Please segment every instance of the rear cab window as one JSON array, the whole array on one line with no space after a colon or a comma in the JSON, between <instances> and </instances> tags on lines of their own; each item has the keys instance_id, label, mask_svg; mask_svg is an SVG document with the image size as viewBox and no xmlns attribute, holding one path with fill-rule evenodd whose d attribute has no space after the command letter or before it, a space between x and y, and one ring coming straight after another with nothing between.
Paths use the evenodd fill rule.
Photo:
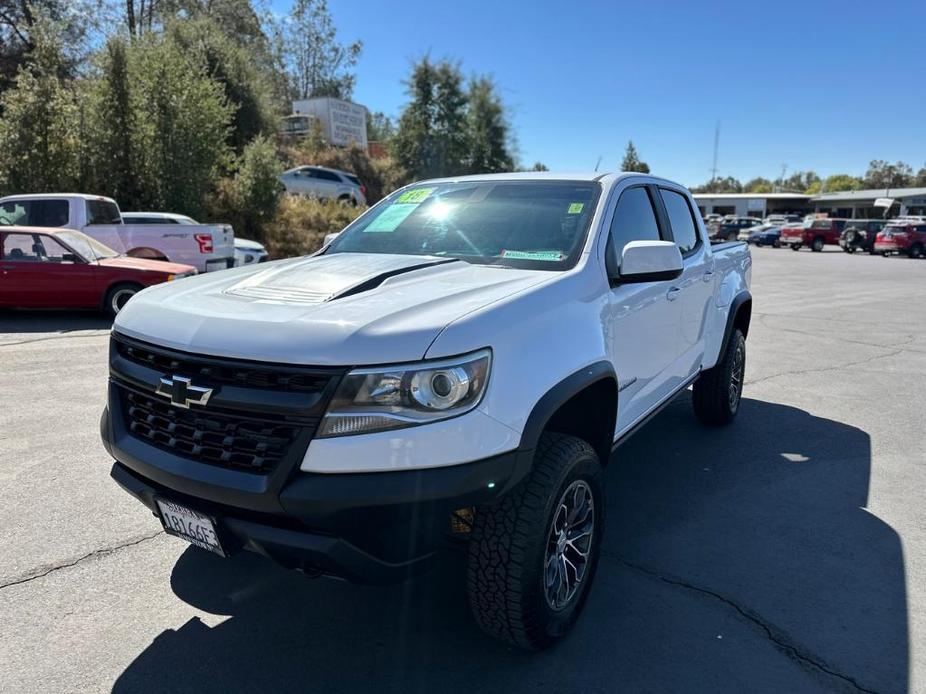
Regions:
<instances>
[{"instance_id":1,"label":"rear cab window","mask_svg":"<svg viewBox=\"0 0 926 694\"><path fill-rule=\"evenodd\" d=\"M662 198L674 239L683 256L691 255L699 247L701 242L692 210L686 197L678 192L669 189L659 188L660 194Z\"/></svg>"},{"instance_id":2,"label":"rear cab window","mask_svg":"<svg viewBox=\"0 0 926 694\"><path fill-rule=\"evenodd\" d=\"M118 206L113 202L102 200L87 200L86 204L88 225L102 225L121 224L122 221Z\"/></svg>"}]
</instances>

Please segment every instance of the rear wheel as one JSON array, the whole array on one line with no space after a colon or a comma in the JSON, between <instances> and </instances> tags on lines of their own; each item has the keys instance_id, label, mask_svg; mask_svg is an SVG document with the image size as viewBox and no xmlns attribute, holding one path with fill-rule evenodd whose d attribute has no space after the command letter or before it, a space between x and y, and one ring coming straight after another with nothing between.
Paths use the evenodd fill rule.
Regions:
<instances>
[{"instance_id":1,"label":"rear wheel","mask_svg":"<svg viewBox=\"0 0 926 694\"><path fill-rule=\"evenodd\" d=\"M915 243L909 250L909 257L918 259L923 257L924 253L924 249L923 245L919 243Z\"/></svg>"},{"instance_id":2,"label":"rear wheel","mask_svg":"<svg viewBox=\"0 0 926 694\"><path fill-rule=\"evenodd\" d=\"M791 248L794 251L796 251L800 250L801 246L801 244L793 244L792 243Z\"/></svg>"},{"instance_id":3,"label":"rear wheel","mask_svg":"<svg viewBox=\"0 0 926 694\"><path fill-rule=\"evenodd\" d=\"M475 620L488 634L528 650L539 650L550 646L568 633L582 610L597 566L604 520L604 497L601 466L595 452L587 442L572 436L548 433L542 436L536 451L532 471L515 489L493 504L477 507L468 552L468 597Z\"/></svg>"},{"instance_id":4,"label":"rear wheel","mask_svg":"<svg viewBox=\"0 0 926 694\"><path fill-rule=\"evenodd\" d=\"M820 252L823 250L825 243L824 239L821 237L814 238L810 249L814 252Z\"/></svg>"},{"instance_id":5,"label":"rear wheel","mask_svg":"<svg viewBox=\"0 0 926 694\"><path fill-rule=\"evenodd\" d=\"M140 285L128 283L116 284L108 290L105 298L103 308L105 312L109 317L114 318L122 309L125 305L136 293L142 289Z\"/></svg>"},{"instance_id":6,"label":"rear wheel","mask_svg":"<svg viewBox=\"0 0 926 694\"><path fill-rule=\"evenodd\" d=\"M744 380L746 355L745 348L745 337L739 329L734 329L726 349L717 365L703 373L693 386L693 404L696 417L704 424L713 425L726 425L735 418L739 408Z\"/></svg>"}]
</instances>

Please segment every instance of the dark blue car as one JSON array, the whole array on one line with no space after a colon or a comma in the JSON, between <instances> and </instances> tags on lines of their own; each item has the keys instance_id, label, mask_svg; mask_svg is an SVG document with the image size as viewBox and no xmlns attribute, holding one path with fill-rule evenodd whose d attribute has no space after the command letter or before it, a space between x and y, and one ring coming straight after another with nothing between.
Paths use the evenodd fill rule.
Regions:
<instances>
[{"instance_id":1,"label":"dark blue car","mask_svg":"<svg viewBox=\"0 0 926 694\"><path fill-rule=\"evenodd\" d=\"M751 232L748 239L748 243L758 246L762 246L769 245L777 248L780 247L780 240L781 226L763 226Z\"/></svg>"}]
</instances>

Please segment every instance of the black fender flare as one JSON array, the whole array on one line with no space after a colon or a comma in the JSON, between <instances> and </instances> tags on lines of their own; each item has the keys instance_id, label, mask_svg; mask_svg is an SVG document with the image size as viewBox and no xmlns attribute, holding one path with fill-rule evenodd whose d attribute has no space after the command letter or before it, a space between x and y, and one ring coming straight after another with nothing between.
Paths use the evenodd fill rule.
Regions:
<instances>
[{"instance_id":1,"label":"black fender flare","mask_svg":"<svg viewBox=\"0 0 926 694\"><path fill-rule=\"evenodd\" d=\"M726 351L738 313L743 309L744 304L749 304L750 318L751 321L751 310L752 294L747 290L742 290L733 300L730 305L727 315L723 338L720 351L718 355L718 362ZM744 334L744 338L748 333L748 320Z\"/></svg>"},{"instance_id":2,"label":"black fender flare","mask_svg":"<svg viewBox=\"0 0 926 694\"><path fill-rule=\"evenodd\" d=\"M601 360L576 371L564 378L547 391L532 408L521 435L519 450L533 452L546 426L559 408L587 387L606 379L613 379L619 391L619 382L613 366L609 361Z\"/></svg>"}]
</instances>

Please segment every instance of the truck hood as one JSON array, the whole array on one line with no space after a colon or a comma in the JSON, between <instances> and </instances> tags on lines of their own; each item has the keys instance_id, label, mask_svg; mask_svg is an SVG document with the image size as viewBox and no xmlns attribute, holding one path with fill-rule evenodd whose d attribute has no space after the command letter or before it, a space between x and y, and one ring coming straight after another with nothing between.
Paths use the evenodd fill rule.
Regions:
<instances>
[{"instance_id":1,"label":"truck hood","mask_svg":"<svg viewBox=\"0 0 926 694\"><path fill-rule=\"evenodd\" d=\"M317 365L358 365L420 360L442 329L453 320L493 302L555 277L557 273L476 265L438 257L343 253L279 261L188 278L151 288L137 294L118 315L114 325L116 332L144 341L195 353L274 362ZM484 346L491 336L477 336L473 348Z\"/></svg>"}]
</instances>

